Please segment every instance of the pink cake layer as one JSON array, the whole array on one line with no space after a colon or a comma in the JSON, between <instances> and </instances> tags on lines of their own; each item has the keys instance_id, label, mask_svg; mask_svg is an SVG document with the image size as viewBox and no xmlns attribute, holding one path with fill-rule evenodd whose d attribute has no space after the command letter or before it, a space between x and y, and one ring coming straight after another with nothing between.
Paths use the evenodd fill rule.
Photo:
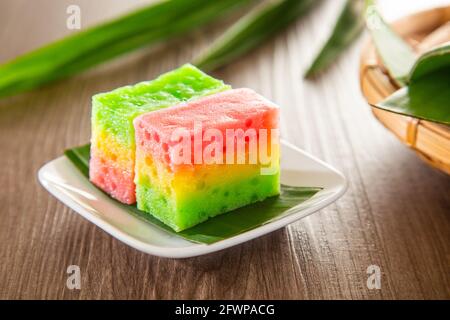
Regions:
<instances>
[{"instance_id":1,"label":"pink cake layer","mask_svg":"<svg viewBox=\"0 0 450 320\"><path fill-rule=\"evenodd\" d=\"M98 187L118 200L126 204L132 204L136 202L134 178L134 171L130 172L119 167L118 167L116 163L108 159L103 158L97 154L90 159L90 180Z\"/></svg>"},{"instance_id":2,"label":"pink cake layer","mask_svg":"<svg viewBox=\"0 0 450 320\"><path fill-rule=\"evenodd\" d=\"M279 107L250 89L243 88L226 91L202 98L192 102L180 104L169 109L155 111L137 117L134 121L137 142L142 150L175 170L185 167L173 163L171 149L178 143L172 140L174 130L182 128L190 132L191 138L193 138L195 131L193 118L197 123L201 123L203 131L211 128L219 130L225 138L226 129L255 129L258 135L259 129L269 129L268 135L270 138L270 129L278 128ZM202 150L210 143L205 141L202 146ZM194 146L192 142L192 163L193 164Z\"/></svg>"}]
</instances>

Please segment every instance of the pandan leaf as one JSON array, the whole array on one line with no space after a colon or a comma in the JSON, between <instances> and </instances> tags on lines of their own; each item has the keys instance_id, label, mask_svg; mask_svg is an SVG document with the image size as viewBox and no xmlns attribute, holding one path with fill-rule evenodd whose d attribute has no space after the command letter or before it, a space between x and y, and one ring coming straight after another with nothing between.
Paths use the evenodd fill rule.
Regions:
<instances>
[{"instance_id":1,"label":"pandan leaf","mask_svg":"<svg viewBox=\"0 0 450 320\"><path fill-rule=\"evenodd\" d=\"M297 187L281 185L281 195L269 198L261 202L255 203L221 215L217 216L189 229L180 232L176 232L172 229L149 214L139 210L133 205L125 205L111 198L110 199L130 213L165 230L170 233L194 242L209 244L232 237L267 223L276 218L288 213L287 211L309 199L322 189L314 187ZM68 150L64 153L68 158L88 180L90 149L90 144Z\"/></svg>"},{"instance_id":2,"label":"pandan leaf","mask_svg":"<svg viewBox=\"0 0 450 320\"><path fill-rule=\"evenodd\" d=\"M90 144L66 150L64 153L69 159L81 172L85 177L89 177L89 170L90 148Z\"/></svg>"},{"instance_id":3,"label":"pandan leaf","mask_svg":"<svg viewBox=\"0 0 450 320\"><path fill-rule=\"evenodd\" d=\"M333 31L329 38L305 74L305 78L310 78L315 76L322 71L330 66L336 59L360 34L364 28L364 4L363 0L347 0L343 8L333 29Z\"/></svg>"},{"instance_id":4,"label":"pandan leaf","mask_svg":"<svg viewBox=\"0 0 450 320\"><path fill-rule=\"evenodd\" d=\"M376 107L397 113L449 125L450 122L450 42L439 47L433 49L423 54L417 61L412 70L408 80L408 86L400 89L383 101L376 104Z\"/></svg>"},{"instance_id":5,"label":"pandan leaf","mask_svg":"<svg viewBox=\"0 0 450 320\"><path fill-rule=\"evenodd\" d=\"M374 0L366 0L365 10L366 24L369 30L378 53L392 78L396 81L399 86L404 86L406 83L413 66L416 60L416 54L409 44L404 41L400 36L395 33L392 29L383 19L379 13L374 3Z\"/></svg>"},{"instance_id":6,"label":"pandan leaf","mask_svg":"<svg viewBox=\"0 0 450 320\"><path fill-rule=\"evenodd\" d=\"M70 76L123 54L142 47L151 45L171 39L212 21L216 20L224 14L242 5L252 2L252 0L216 0L212 1L196 0L171 0L158 3L138 10L132 13L92 28L87 29L21 56L0 66L0 97L7 96L30 90L52 81Z\"/></svg>"},{"instance_id":7,"label":"pandan leaf","mask_svg":"<svg viewBox=\"0 0 450 320\"><path fill-rule=\"evenodd\" d=\"M247 14L231 27L210 46L193 64L206 71L210 71L217 68L221 67L258 46L266 41L299 17L307 13L313 6L319 2L318 0L267 0Z\"/></svg>"},{"instance_id":8,"label":"pandan leaf","mask_svg":"<svg viewBox=\"0 0 450 320\"><path fill-rule=\"evenodd\" d=\"M418 59L411 71L409 78L409 82L413 83L423 77L440 70L445 69L450 67L450 42L447 42L431 49L431 50L424 52Z\"/></svg>"}]
</instances>

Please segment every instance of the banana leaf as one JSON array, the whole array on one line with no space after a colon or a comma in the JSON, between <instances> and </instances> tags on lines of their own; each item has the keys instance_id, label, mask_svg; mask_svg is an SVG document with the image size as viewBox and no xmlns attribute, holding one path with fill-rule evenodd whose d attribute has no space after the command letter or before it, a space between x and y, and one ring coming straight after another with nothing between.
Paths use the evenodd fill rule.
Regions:
<instances>
[{"instance_id":1,"label":"banana leaf","mask_svg":"<svg viewBox=\"0 0 450 320\"><path fill-rule=\"evenodd\" d=\"M383 101L374 105L379 108L397 113L444 124L450 125L450 42L423 54L414 66L408 78L408 86L400 89Z\"/></svg>"},{"instance_id":2,"label":"banana leaf","mask_svg":"<svg viewBox=\"0 0 450 320\"><path fill-rule=\"evenodd\" d=\"M363 0L347 0L343 8L333 29L333 31L329 38L305 74L306 79L314 77L332 64L336 59L360 34L364 28L364 4Z\"/></svg>"},{"instance_id":3,"label":"banana leaf","mask_svg":"<svg viewBox=\"0 0 450 320\"><path fill-rule=\"evenodd\" d=\"M297 187L281 185L281 195L269 198L261 202L255 203L215 217L189 229L180 232L176 232L172 229L149 214L138 210L135 205L125 205L111 198L116 203L129 213L135 216L163 229L167 232L197 243L211 244L215 242L229 238L262 225L286 213L286 211L309 199L323 188L313 187ZM89 169L90 144L64 151L67 157L83 175L87 180Z\"/></svg>"},{"instance_id":4,"label":"banana leaf","mask_svg":"<svg viewBox=\"0 0 450 320\"><path fill-rule=\"evenodd\" d=\"M221 36L199 57L195 60L193 64L206 71L210 71L223 66L258 46L266 41L299 17L305 14L316 4L321 1L315 0L270 0L264 2L242 18L232 26Z\"/></svg>"},{"instance_id":5,"label":"banana leaf","mask_svg":"<svg viewBox=\"0 0 450 320\"><path fill-rule=\"evenodd\" d=\"M158 3L138 10L132 13L95 27L87 29L21 56L0 66L0 97L12 95L35 88L52 81L70 76L123 54L136 49L170 39L217 19L232 9L252 2L252 0L216 0L212 1L196 0L172 0Z\"/></svg>"},{"instance_id":6,"label":"banana leaf","mask_svg":"<svg viewBox=\"0 0 450 320\"><path fill-rule=\"evenodd\" d=\"M396 81L399 86L404 86L407 82L409 75L416 60L416 54L409 44L404 41L399 35L395 33L392 29L384 20L376 8L374 0L366 0L365 5L365 11L366 25L369 30L378 53L382 61L392 78Z\"/></svg>"}]
</instances>

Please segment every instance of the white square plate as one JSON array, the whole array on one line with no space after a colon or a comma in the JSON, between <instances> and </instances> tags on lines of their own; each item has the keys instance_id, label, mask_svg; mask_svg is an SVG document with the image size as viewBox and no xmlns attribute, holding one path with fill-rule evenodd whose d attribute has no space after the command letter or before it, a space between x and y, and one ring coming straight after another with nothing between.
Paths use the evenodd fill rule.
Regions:
<instances>
[{"instance_id":1,"label":"white square plate","mask_svg":"<svg viewBox=\"0 0 450 320\"><path fill-rule=\"evenodd\" d=\"M201 255L224 249L258 237L283 227L316 211L328 205L336 200L346 191L346 181L343 175L335 169L287 142L282 140L281 181L284 185L322 187L323 189L311 198L295 207L291 208L284 214L261 226L230 238L209 245L191 242L182 238L169 233L158 227L140 219L128 213L118 206L116 201L110 198L91 184L66 157L60 157L44 165L39 171L38 176L41 183L49 192L66 205L114 237L134 248L146 253L163 257L178 258L183 258Z\"/></svg>"}]
</instances>

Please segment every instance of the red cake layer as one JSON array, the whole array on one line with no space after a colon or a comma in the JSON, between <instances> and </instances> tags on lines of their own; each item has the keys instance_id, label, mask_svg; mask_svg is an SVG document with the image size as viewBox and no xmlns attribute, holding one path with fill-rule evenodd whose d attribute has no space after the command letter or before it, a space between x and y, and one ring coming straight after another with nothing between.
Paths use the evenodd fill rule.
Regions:
<instances>
[{"instance_id":1,"label":"red cake layer","mask_svg":"<svg viewBox=\"0 0 450 320\"><path fill-rule=\"evenodd\" d=\"M136 202L134 178L134 171L130 172L118 167L112 160L105 159L97 155L95 157L91 157L90 162L90 180L97 186L113 197L126 204L132 204Z\"/></svg>"},{"instance_id":2,"label":"red cake layer","mask_svg":"<svg viewBox=\"0 0 450 320\"><path fill-rule=\"evenodd\" d=\"M265 129L267 133L267 138L269 145L271 129L278 129L279 107L250 89L244 88L225 91L217 94L201 98L195 101L180 104L169 109L160 110L145 114L135 119L134 123L138 147L158 160L169 166L173 169L178 170L179 165L173 162L173 148L180 142L173 140L175 130L184 129L193 141L196 134L202 136L207 129L217 129L223 138L225 151L225 139L227 130L245 130L252 129L256 134L256 140L259 141L260 129ZM191 164L194 164L194 143L191 143ZM200 153L209 145L210 141L202 141ZM195 126L201 123L201 128Z\"/></svg>"}]
</instances>

